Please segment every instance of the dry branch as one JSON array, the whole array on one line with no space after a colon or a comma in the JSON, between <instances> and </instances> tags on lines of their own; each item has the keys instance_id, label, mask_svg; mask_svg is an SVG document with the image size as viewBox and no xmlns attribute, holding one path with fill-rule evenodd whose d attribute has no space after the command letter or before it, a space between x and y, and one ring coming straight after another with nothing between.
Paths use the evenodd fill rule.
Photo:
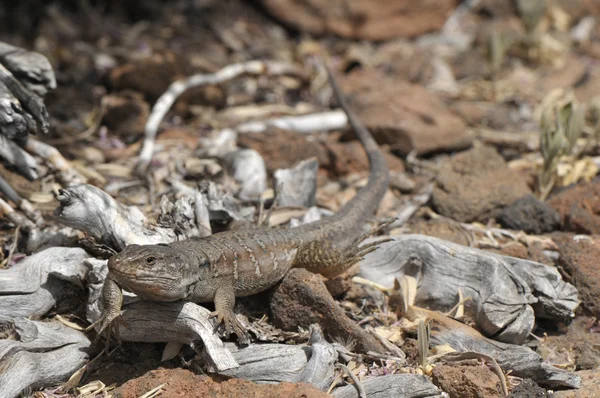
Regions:
<instances>
[{"instance_id":1,"label":"dry branch","mask_svg":"<svg viewBox=\"0 0 600 398\"><path fill-rule=\"evenodd\" d=\"M262 61L250 61L245 63L240 63L228 65L216 72L211 74L202 74L194 75L186 79L172 83L167 90L156 102L149 117L145 127L145 135L136 171L140 175L144 175L149 165L153 154L156 136L160 124L169 110L178 98L186 91L194 87L212 84L220 84L233 79L241 75L248 74L258 75L262 74L273 75L289 74L295 71L288 64Z\"/></svg>"},{"instance_id":2,"label":"dry branch","mask_svg":"<svg viewBox=\"0 0 600 398\"><path fill-rule=\"evenodd\" d=\"M19 337L19 340L4 339L0 341L0 398L10 398L15 397L26 388L36 389L50 385L56 385L67 380L74 373L85 364L88 358L87 349L91 343L82 332L70 328L59 322L40 322L19 318L14 320L15 329Z\"/></svg>"},{"instance_id":3,"label":"dry branch","mask_svg":"<svg viewBox=\"0 0 600 398\"><path fill-rule=\"evenodd\" d=\"M348 123L347 116L342 109L311 114L292 116L288 116L268 119L261 121L253 121L244 123L239 125L234 128L238 133L258 133L263 132L270 128L276 128L304 134L320 131L338 130L346 127Z\"/></svg>"},{"instance_id":4,"label":"dry branch","mask_svg":"<svg viewBox=\"0 0 600 398\"><path fill-rule=\"evenodd\" d=\"M43 315L56 304L56 299L64 289L64 284L60 281L67 281L82 287L87 273L86 261L95 261L82 248L52 247L30 256L8 269L0 270L0 320L9 320L19 317L39 317Z\"/></svg>"},{"instance_id":5,"label":"dry branch","mask_svg":"<svg viewBox=\"0 0 600 398\"><path fill-rule=\"evenodd\" d=\"M330 385L334 377L334 363L337 358L337 353L334 347L325 340L320 329L317 325L310 325L310 346L300 345L270 344L255 344L245 347L239 347L232 343L225 344L239 363L240 367L218 373L229 376L241 378L260 383L274 383L286 381L294 383L305 382L324 390Z\"/></svg>"},{"instance_id":6,"label":"dry branch","mask_svg":"<svg viewBox=\"0 0 600 398\"><path fill-rule=\"evenodd\" d=\"M579 388L581 380L578 376L544 362L541 356L527 347L499 342L484 337L473 329L438 312L426 310L411 306L407 317L413 321L418 318L424 318L433 320L431 332L431 342L432 346L448 344L455 350L459 352L474 352L486 355L495 359L502 369L506 372L511 371L514 376L531 379L548 388Z\"/></svg>"},{"instance_id":7,"label":"dry branch","mask_svg":"<svg viewBox=\"0 0 600 398\"><path fill-rule=\"evenodd\" d=\"M383 376L370 378L361 382L368 398L441 398L447 396L436 387L426 376L411 374L394 374ZM334 390L332 395L336 398L359 398L359 395L354 385L348 385Z\"/></svg>"},{"instance_id":8,"label":"dry branch","mask_svg":"<svg viewBox=\"0 0 600 398\"><path fill-rule=\"evenodd\" d=\"M148 219L135 207L127 207L118 203L108 194L96 187L85 184L81 184L60 190L57 199L61 205L55 211L55 215L61 223L67 226L81 230L97 240L102 241L119 251L129 244L149 244L166 243L174 241L176 236L172 229L158 227L150 228L146 225Z\"/></svg>"},{"instance_id":9,"label":"dry branch","mask_svg":"<svg viewBox=\"0 0 600 398\"><path fill-rule=\"evenodd\" d=\"M480 330L500 341L522 345L534 326L535 316L567 321L571 320L578 305L577 292L573 286L563 281L556 270L545 265L521 259L494 254L422 235L395 236L392 242L382 244L378 250L368 255L361 265L361 276L388 288L392 287L395 279L400 280L403 275L414 277L419 282L415 305L446 311L456 305L459 288L472 299L466 304Z\"/></svg>"}]
</instances>

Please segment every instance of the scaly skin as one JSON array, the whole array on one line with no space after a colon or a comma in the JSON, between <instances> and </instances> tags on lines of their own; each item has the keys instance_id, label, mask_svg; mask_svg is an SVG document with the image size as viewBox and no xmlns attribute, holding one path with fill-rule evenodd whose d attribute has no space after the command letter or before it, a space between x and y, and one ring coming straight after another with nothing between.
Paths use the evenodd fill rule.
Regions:
<instances>
[{"instance_id":1,"label":"scaly skin","mask_svg":"<svg viewBox=\"0 0 600 398\"><path fill-rule=\"evenodd\" d=\"M248 341L248 336L233 314L235 297L252 295L270 288L283 278L291 267L302 267L329 277L338 275L362 259L364 255L376 249L376 244L358 245L371 234L360 235L360 228L375 212L389 184L389 173L384 157L370 134L349 109L332 74L328 71L330 80L339 103L346 113L351 125L367 152L371 167L368 184L335 215L297 228L283 230L273 229L262 229L222 232L211 236L158 245L130 245L108 261L109 278L103 290L104 313L101 319L89 328L100 325L100 332L109 327L120 314L122 299L121 288L131 291L143 299L166 302L184 300L200 303L214 302L216 311L211 315L217 317L218 324L224 322L228 333L233 329L240 341Z\"/></svg>"}]
</instances>

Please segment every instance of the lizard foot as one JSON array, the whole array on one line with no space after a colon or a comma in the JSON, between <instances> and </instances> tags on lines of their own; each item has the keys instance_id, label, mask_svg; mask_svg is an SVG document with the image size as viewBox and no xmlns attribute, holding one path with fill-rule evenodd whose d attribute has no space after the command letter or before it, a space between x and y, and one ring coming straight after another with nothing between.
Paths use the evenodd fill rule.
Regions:
<instances>
[{"instance_id":1,"label":"lizard foot","mask_svg":"<svg viewBox=\"0 0 600 398\"><path fill-rule=\"evenodd\" d=\"M232 332L236 334L238 338L238 342L244 345L250 344L250 336L238 320L233 312L234 311L215 311L210 314L209 318L216 318L216 330L222 324L224 324L225 330L225 334L228 338Z\"/></svg>"},{"instance_id":2,"label":"lizard foot","mask_svg":"<svg viewBox=\"0 0 600 398\"><path fill-rule=\"evenodd\" d=\"M96 338L94 340L95 343L104 335L106 340L107 350L110 346L110 341L113 336L116 340L118 345L120 345L119 324L121 324L128 328L128 326L122 318L119 311L118 315L110 314L103 314L100 318L85 329L85 332L90 332L98 327Z\"/></svg>"}]
</instances>

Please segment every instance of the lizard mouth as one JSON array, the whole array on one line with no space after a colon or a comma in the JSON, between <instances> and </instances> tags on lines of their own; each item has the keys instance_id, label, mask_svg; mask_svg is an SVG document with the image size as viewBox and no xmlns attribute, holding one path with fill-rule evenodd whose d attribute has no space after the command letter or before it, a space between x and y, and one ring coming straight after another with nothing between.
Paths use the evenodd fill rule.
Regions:
<instances>
[{"instance_id":1,"label":"lizard mouth","mask_svg":"<svg viewBox=\"0 0 600 398\"><path fill-rule=\"evenodd\" d=\"M134 280L140 282L160 283L176 281L178 278L171 275L159 275L151 273L147 273L139 270L132 272L127 272L115 269L109 271L114 274L117 278L121 278L126 279L131 281Z\"/></svg>"}]
</instances>

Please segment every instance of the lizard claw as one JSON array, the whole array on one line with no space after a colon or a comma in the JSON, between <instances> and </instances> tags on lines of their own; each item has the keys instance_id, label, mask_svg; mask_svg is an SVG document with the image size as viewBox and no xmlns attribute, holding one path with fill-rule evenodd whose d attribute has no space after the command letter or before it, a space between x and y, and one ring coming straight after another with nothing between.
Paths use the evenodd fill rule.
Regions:
<instances>
[{"instance_id":1,"label":"lizard claw","mask_svg":"<svg viewBox=\"0 0 600 398\"><path fill-rule=\"evenodd\" d=\"M120 344L119 327L120 323L126 327L128 327L127 323L123 320L119 312L117 315L108 314L104 314L97 320L85 329L85 332L89 332L97 328L97 335L93 342L97 342L104 333L106 339L107 349L110 345L111 337L115 337L119 345Z\"/></svg>"},{"instance_id":2,"label":"lizard claw","mask_svg":"<svg viewBox=\"0 0 600 398\"><path fill-rule=\"evenodd\" d=\"M215 330L218 329L221 324L224 324L225 330L225 334L228 338L232 332L236 334L238 338L238 342L245 345L249 344L250 340L250 336L249 335L238 320L235 315L232 311L222 312L224 311L214 311L209 315L209 319L213 318L217 318L216 323Z\"/></svg>"}]
</instances>

